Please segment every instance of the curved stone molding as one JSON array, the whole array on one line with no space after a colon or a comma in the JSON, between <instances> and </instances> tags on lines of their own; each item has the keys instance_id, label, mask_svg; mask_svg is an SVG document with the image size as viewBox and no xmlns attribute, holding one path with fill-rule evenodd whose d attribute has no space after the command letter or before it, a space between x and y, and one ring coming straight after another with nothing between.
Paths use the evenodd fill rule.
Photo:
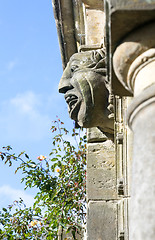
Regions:
<instances>
[{"instance_id":1,"label":"curved stone molding","mask_svg":"<svg viewBox=\"0 0 155 240\"><path fill-rule=\"evenodd\" d=\"M59 85L59 92L65 94L65 99L68 105L68 109L71 119L75 120L79 126L87 128L94 127L98 127L104 132L113 133L114 126L113 119L113 111L112 96L110 93L110 86L107 81L106 74L105 57L105 53L104 49L99 49L97 50L89 51L73 54L69 61L61 79Z\"/></svg>"},{"instance_id":2,"label":"curved stone molding","mask_svg":"<svg viewBox=\"0 0 155 240\"><path fill-rule=\"evenodd\" d=\"M131 65L135 60L138 57L145 52L151 48L155 47L155 22L152 22L131 32L116 49L113 56L113 67L116 75L119 80L122 84L129 92L133 93L133 89L128 78L128 73Z\"/></svg>"},{"instance_id":3,"label":"curved stone molding","mask_svg":"<svg viewBox=\"0 0 155 240\"><path fill-rule=\"evenodd\" d=\"M155 84L154 84L150 86L143 91L143 94L141 94L133 99L133 100L129 108L128 107L127 121L130 128L132 129L132 125L135 118L140 111L153 103L155 103Z\"/></svg>"},{"instance_id":4,"label":"curved stone molding","mask_svg":"<svg viewBox=\"0 0 155 240\"><path fill-rule=\"evenodd\" d=\"M146 79L148 80L144 82L140 81L141 82L137 85L139 86L135 86L135 79L137 83L137 79L139 72L149 64L154 61L155 61L155 48L153 48L146 51L143 53L138 57L135 60L131 65L128 72L127 79L127 83L131 91L135 93L134 96L138 91L139 93L139 89L136 88L144 89L146 84L146 86L148 86L155 82L155 81L154 77L152 80L152 78Z\"/></svg>"}]
</instances>

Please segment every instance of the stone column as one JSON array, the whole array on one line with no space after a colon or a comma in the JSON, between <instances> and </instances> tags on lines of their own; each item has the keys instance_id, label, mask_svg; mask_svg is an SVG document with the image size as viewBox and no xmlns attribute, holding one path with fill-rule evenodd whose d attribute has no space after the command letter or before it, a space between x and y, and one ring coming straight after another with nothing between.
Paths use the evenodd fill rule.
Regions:
<instances>
[{"instance_id":1,"label":"stone column","mask_svg":"<svg viewBox=\"0 0 155 240\"><path fill-rule=\"evenodd\" d=\"M129 123L134 133L134 145L133 160L132 183L132 189L131 206L130 217L131 239L152 240L155 236L155 185L155 84L145 90L142 95L139 95L139 97L135 98L130 108L129 115Z\"/></svg>"},{"instance_id":2,"label":"stone column","mask_svg":"<svg viewBox=\"0 0 155 240\"><path fill-rule=\"evenodd\" d=\"M155 47L155 23L151 23L134 31L124 39L124 41L117 47L113 57L113 64L116 75L128 91L132 92L134 97L132 102L128 110L128 123L134 134L133 147L132 183L131 186L131 198L129 215L130 227L129 233L130 231L129 240L152 240L155 236L155 192Z\"/></svg>"}]
</instances>

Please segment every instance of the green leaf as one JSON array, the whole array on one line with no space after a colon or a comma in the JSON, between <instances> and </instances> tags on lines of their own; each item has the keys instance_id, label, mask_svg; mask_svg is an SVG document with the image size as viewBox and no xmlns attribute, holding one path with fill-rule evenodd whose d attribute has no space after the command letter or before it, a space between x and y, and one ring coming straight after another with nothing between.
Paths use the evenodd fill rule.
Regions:
<instances>
[{"instance_id":1,"label":"green leaf","mask_svg":"<svg viewBox=\"0 0 155 240\"><path fill-rule=\"evenodd\" d=\"M53 161L52 162L58 161L58 158L53 158L49 160Z\"/></svg>"},{"instance_id":2,"label":"green leaf","mask_svg":"<svg viewBox=\"0 0 155 240\"><path fill-rule=\"evenodd\" d=\"M6 212L7 212L7 209L6 208L2 208L3 211Z\"/></svg>"},{"instance_id":3,"label":"green leaf","mask_svg":"<svg viewBox=\"0 0 155 240\"><path fill-rule=\"evenodd\" d=\"M29 158L29 157L25 152L25 156L28 160Z\"/></svg>"}]
</instances>

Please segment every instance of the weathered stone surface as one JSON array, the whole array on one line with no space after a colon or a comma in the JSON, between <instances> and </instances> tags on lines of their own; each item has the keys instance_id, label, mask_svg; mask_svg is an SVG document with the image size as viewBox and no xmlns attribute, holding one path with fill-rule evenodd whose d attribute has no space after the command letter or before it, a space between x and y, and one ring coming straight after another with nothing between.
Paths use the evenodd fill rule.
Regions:
<instances>
[{"instance_id":1,"label":"weathered stone surface","mask_svg":"<svg viewBox=\"0 0 155 240\"><path fill-rule=\"evenodd\" d=\"M94 201L90 201L88 205L87 228L87 240L116 240L117 234L117 203L110 201L105 202L103 201L98 202Z\"/></svg>"},{"instance_id":2,"label":"weathered stone surface","mask_svg":"<svg viewBox=\"0 0 155 240\"><path fill-rule=\"evenodd\" d=\"M77 46L75 40L74 34L75 28L73 12L73 6L72 1L68 0L62 1L52 0L53 7L54 13L57 29L60 47L61 55L62 59L63 67L65 67L70 57L73 53L77 52Z\"/></svg>"},{"instance_id":3,"label":"weathered stone surface","mask_svg":"<svg viewBox=\"0 0 155 240\"><path fill-rule=\"evenodd\" d=\"M134 133L133 150L133 162L132 181L131 190L132 188L131 197L130 220L130 234L131 240L138 240L136 239L145 240L150 240L154 239L155 235L155 197L155 93L155 84L149 87L142 92L139 96L135 97L130 107L129 123ZM155 75L152 71L153 77Z\"/></svg>"},{"instance_id":4,"label":"weathered stone surface","mask_svg":"<svg viewBox=\"0 0 155 240\"><path fill-rule=\"evenodd\" d=\"M106 28L107 34L107 41L111 40L110 45L111 51L115 50L116 47L119 43L122 38L126 36L132 31L138 27L150 21L151 21L155 20L155 0L125 0L127 1L121 0L106 0L105 3L107 7L108 11L106 13L107 24Z\"/></svg>"},{"instance_id":5,"label":"weathered stone surface","mask_svg":"<svg viewBox=\"0 0 155 240\"><path fill-rule=\"evenodd\" d=\"M103 0L96 0L98 1L94 0L82 0L83 3L88 7L98 9L99 8L103 10L104 7Z\"/></svg>"},{"instance_id":6,"label":"weathered stone surface","mask_svg":"<svg viewBox=\"0 0 155 240\"><path fill-rule=\"evenodd\" d=\"M87 141L88 143L97 142L102 142L107 140L107 136L96 127L91 128L87 129Z\"/></svg>"},{"instance_id":7,"label":"weathered stone surface","mask_svg":"<svg viewBox=\"0 0 155 240\"><path fill-rule=\"evenodd\" d=\"M105 141L107 142L99 143L89 143L88 146L87 177L87 198L88 200L97 199L116 199L116 175L115 160L114 145L112 141L110 140Z\"/></svg>"},{"instance_id":8,"label":"weathered stone surface","mask_svg":"<svg viewBox=\"0 0 155 240\"><path fill-rule=\"evenodd\" d=\"M128 198L125 198L121 199L121 200L117 202L117 221L118 225L116 226L118 226L117 233L118 234L117 239L120 240L128 240L129 238L129 234L128 229L129 231L128 212L128 204L129 200Z\"/></svg>"},{"instance_id":9,"label":"weathered stone surface","mask_svg":"<svg viewBox=\"0 0 155 240\"><path fill-rule=\"evenodd\" d=\"M111 57L117 46L119 45L120 41L132 31L138 27L147 23L155 20L155 1L153 0L105 0L106 8L106 24L107 22L106 29L106 40L108 48L107 49L107 60L108 68L110 71L109 75L109 79L112 83L113 92L117 95L124 96L131 96L131 93L121 86L113 70L113 67L111 61ZM150 37L150 39L154 39L152 38ZM130 49L130 47L127 48ZM109 45L110 42L110 47Z\"/></svg>"},{"instance_id":10,"label":"weathered stone surface","mask_svg":"<svg viewBox=\"0 0 155 240\"><path fill-rule=\"evenodd\" d=\"M109 1L111 5L115 10L126 9L136 9L134 8L142 10L145 8L146 9L151 9L155 7L155 0L129 0L123 1L125 0L108 0L108 3Z\"/></svg>"},{"instance_id":11,"label":"weathered stone surface","mask_svg":"<svg viewBox=\"0 0 155 240\"><path fill-rule=\"evenodd\" d=\"M64 72L59 84L59 92L65 94L65 99L68 105L68 111L71 119L75 120L77 124L81 127L87 128L94 127L99 127L105 132L113 134L114 123L113 118L111 118L112 111L110 107L109 96L110 95L108 82L106 84L105 57L105 53L104 49L99 49L97 50L89 51L77 53L73 55L70 59Z\"/></svg>"},{"instance_id":12,"label":"weathered stone surface","mask_svg":"<svg viewBox=\"0 0 155 240\"><path fill-rule=\"evenodd\" d=\"M113 67L116 75L118 79L127 90L133 93L135 89L135 80L136 76L142 67L146 66L155 55L155 50L151 48L155 47L155 22L152 22L148 24L135 30L128 35L121 43L116 49L113 56ZM140 78L140 83L138 87L143 88L141 84L145 86L147 83L145 85L141 83L141 79ZM148 71L147 73L146 77L147 79Z\"/></svg>"},{"instance_id":13,"label":"weathered stone surface","mask_svg":"<svg viewBox=\"0 0 155 240\"><path fill-rule=\"evenodd\" d=\"M85 20L86 26L86 45L92 45L97 44L95 43L102 44L103 42L104 31L103 24L105 19L104 12L100 10L92 9L87 8L86 11L86 22Z\"/></svg>"}]
</instances>

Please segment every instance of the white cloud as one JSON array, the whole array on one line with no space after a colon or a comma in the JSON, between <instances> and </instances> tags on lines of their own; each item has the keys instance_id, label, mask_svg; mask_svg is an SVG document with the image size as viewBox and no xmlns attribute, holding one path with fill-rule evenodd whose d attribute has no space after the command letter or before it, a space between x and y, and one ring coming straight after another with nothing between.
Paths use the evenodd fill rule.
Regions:
<instances>
[{"instance_id":1,"label":"white cloud","mask_svg":"<svg viewBox=\"0 0 155 240\"><path fill-rule=\"evenodd\" d=\"M44 111L45 98L44 100L41 95L38 94L38 95L31 91L29 91L22 93L18 94L13 98L1 103L0 108L0 116L1 114L0 123L0 130L3 136L8 137L8 139L29 140L33 140L33 141L42 139L49 134L49 130L51 125L51 121L49 116Z\"/></svg>"},{"instance_id":2,"label":"white cloud","mask_svg":"<svg viewBox=\"0 0 155 240\"><path fill-rule=\"evenodd\" d=\"M21 114L30 115L30 116L34 116L38 115L36 107L39 105L40 105L40 101L39 96L38 96L34 93L30 91L20 94L17 94L14 98L10 99L10 103L11 107L15 109Z\"/></svg>"},{"instance_id":3,"label":"white cloud","mask_svg":"<svg viewBox=\"0 0 155 240\"><path fill-rule=\"evenodd\" d=\"M21 197L28 208L29 207L33 205L34 201L34 199L32 195L28 194L24 191L19 189L15 189L8 185L4 185L0 187L0 208L5 207L10 204L12 204L14 200L19 200Z\"/></svg>"},{"instance_id":4,"label":"white cloud","mask_svg":"<svg viewBox=\"0 0 155 240\"><path fill-rule=\"evenodd\" d=\"M11 70L15 69L14 68L17 64L17 60L14 60L10 61L7 65L7 70L11 71Z\"/></svg>"}]
</instances>

